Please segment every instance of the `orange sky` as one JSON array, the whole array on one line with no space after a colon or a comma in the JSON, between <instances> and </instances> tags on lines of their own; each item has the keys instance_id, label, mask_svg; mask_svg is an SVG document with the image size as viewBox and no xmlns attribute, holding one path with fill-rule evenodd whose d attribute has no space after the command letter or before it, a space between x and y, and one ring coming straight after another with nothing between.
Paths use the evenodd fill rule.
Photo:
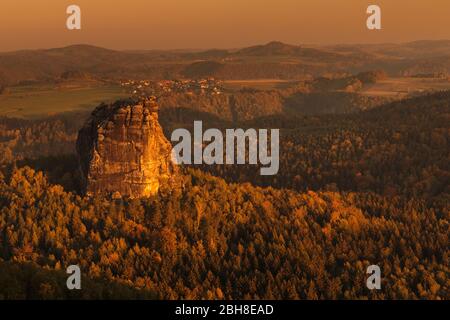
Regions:
<instances>
[{"instance_id":1,"label":"orange sky","mask_svg":"<svg viewBox=\"0 0 450 320\"><path fill-rule=\"evenodd\" d=\"M423 39L450 39L450 0L248 0L47 0L0 0L0 51L4 51L31 48L47 48L79 43L86 43L116 49L162 49L185 48L235 48L277 40L293 44L312 43L318 44L333 43L345 43L402 42ZM379 4L382 10L382 31L367 31L365 23L367 16L365 12L368 4ZM71 4L78 4L82 10L82 31L68 31L65 26L66 18L66 7Z\"/></svg>"}]
</instances>

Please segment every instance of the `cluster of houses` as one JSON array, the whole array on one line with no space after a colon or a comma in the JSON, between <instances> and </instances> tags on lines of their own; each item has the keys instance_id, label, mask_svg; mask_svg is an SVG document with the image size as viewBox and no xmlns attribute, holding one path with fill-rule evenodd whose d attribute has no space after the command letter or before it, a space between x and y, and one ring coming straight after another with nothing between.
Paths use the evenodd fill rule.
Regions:
<instances>
[{"instance_id":1,"label":"cluster of houses","mask_svg":"<svg viewBox=\"0 0 450 320\"><path fill-rule=\"evenodd\" d=\"M121 86L126 88L133 94L139 94L140 92L144 92L148 90L146 89L150 89L151 83L151 81L147 80L123 80L119 82Z\"/></svg>"},{"instance_id":2,"label":"cluster of houses","mask_svg":"<svg viewBox=\"0 0 450 320\"><path fill-rule=\"evenodd\" d=\"M166 93L184 93L193 95L196 94L219 95L223 92L220 81L213 78L207 78L205 79L200 79L196 80L192 79L186 80L162 80L158 81L142 80L125 80L120 82L121 86L126 88L134 95L140 95L142 96L151 94L157 96Z\"/></svg>"}]
</instances>

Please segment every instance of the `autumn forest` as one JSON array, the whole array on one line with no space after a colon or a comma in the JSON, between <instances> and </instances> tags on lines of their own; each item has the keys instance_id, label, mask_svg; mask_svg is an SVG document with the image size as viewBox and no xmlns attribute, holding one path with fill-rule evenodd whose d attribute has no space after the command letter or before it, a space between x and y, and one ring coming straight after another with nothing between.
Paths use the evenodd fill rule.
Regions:
<instances>
[{"instance_id":1,"label":"autumn forest","mask_svg":"<svg viewBox=\"0 0 450 320\"><path fill-rule=\"evenodd\" d=\"M160 113L160 122L166 134L179 125L189 128L193 118L201 117L208 126L224 128L231 123L238 128L280 128L280 171L276 176L260 176L257 167L248 165L182 166L180 187L149 197L138 199L83 195L75 148L77 133L84 120L83 116L59 115L39 120L0 118L0 299L105 299L112 298L135 299L449 299L449 154L450 92L441 92L387 103L378 107L349 113L315 114L300 112L292 108L258 117L240 117L241 109L234 109L234 119L203 103L202 110L162 107ZM83 273L84 291L67 291L65 267L72 264L79 265ZM370 291L366 286L366 268L374 263L382 269L382 289ZM270 111L271 103L262 104Z\"/></svg>"}]
</instances>

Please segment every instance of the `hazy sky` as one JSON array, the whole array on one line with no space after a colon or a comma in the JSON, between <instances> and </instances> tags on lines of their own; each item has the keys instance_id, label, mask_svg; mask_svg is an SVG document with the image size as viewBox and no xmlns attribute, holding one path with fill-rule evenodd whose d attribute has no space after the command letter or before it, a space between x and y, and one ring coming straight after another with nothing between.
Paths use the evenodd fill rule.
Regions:
<instances>
[{"instance_id":1,"label":"hazy sky","mask_svg":"<svg viewBox=\"0 0 450 320\"><path fill-rule=\"evenodd\" d=\"M235 48L277 40L293 44L312 43L316 44L343 43L403 42L421 39L450 39L450 0L246 0L37 0L0 0L0 51L5 51L29 48L47 48L79 43L86 43L116 49L163 49L186 48ZM367 31L365 22L367 18L366 9L369 4L378 4L382 10L382 31ZM82 11L82 31L70 31L66 29L66 7L71 4L78 4Z\"/></svg>"}]
</instances>

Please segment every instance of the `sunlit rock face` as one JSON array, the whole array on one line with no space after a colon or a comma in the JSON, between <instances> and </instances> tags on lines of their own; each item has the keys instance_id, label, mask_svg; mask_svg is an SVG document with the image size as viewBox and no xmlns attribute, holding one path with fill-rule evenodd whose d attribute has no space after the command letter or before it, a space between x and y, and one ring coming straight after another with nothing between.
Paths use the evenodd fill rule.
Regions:
<instances>
[{"instance_id":1,"label":"sunlit rock face","mask_svg":"<svg viewBox=\"0 0 450 320\"><path fill-rule=\"evenodd\" d=\"M118 101L111 105L102 104L94 110L91 116L79 132L77 142L77 149L82 177L83 188L87 195L104 194L111 194L115 196L128 196L134 198L145 197L154 195L163 188L168 190L175 185L178 170L171 157L171 145L164 135L158 120L158 106L154 100L147 100L139 102L130 101Z\"/></svg>"}]
</instances>

